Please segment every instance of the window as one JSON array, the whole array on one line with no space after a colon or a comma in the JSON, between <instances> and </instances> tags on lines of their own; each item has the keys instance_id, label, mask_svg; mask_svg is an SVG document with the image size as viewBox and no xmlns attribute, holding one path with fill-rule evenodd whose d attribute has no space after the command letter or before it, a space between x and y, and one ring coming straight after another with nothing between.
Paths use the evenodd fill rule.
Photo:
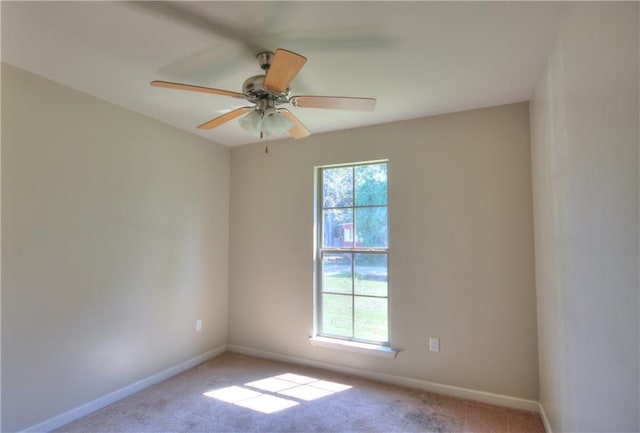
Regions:
<instances>
[{"instance_id":1,"label":"window","mask_svg":"<svg viewBox=\"0 0 640 433\"><path fill-rule=\"evenodd\" d=\"M387 161L320 168L318 172L317 241L316 326L319 336L389 345L388 320L388 216Z\"/></svg>"}]
</instances>

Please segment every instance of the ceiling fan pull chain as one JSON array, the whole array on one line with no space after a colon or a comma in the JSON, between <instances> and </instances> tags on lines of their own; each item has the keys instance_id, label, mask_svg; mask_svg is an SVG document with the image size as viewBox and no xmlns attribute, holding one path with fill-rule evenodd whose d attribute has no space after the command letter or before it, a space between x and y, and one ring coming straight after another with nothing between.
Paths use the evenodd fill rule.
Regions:
<instances>
[{"instance_id":1,"label":"ceiling fan pull chain","mask_svg":"<svg viewBox=\"0 0 640 433\"><path fill-rule=\"evenodd\" d=\"M261 108L260 111L260 137L261 141L264 137L263 124L264 119L264 115L265 113L263 108Z\"/></svg>"}]
</instances>

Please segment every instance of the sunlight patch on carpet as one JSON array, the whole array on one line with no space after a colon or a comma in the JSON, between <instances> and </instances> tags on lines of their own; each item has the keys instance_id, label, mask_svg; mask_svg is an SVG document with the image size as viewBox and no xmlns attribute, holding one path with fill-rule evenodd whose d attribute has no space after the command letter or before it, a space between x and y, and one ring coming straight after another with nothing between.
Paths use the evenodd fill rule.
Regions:
<instances>
[{"instance_id":1,"label":"sunlight patch on carpet","mask_svg":"<svg viewBox=\"0 0 640 433\"><path fill-rule=\"evenodd\" d=\"M234 404L267 414L274 413L298 405L298 402L282 398L264 394L257 397L237 402Z\"/></svg>"},{"instance_id":2,"label":"sunlight patch on carpet","mask_svg":"<svg viewBox=\"0 0 640 433\"><path fill-rule=\"evenodd\" d=\"M210 397L226 402L233 403L250 398L256 397L262 395L261 393L237 386L232 386L230 387L224 388L213 391L206 392L204 395Z\"/></svg>"},{"instance_id":3,"label":"sunlight patch on carpet","mask_svg":"<svg viewBox=\"0 0 640 433\"><path fill-rule=\"evenodd\" d=\"M238 386L232 386L216 390L205 392L204 395L218 400L254 410L262 413L269 414L291 407L298 405L299 403L295 401L269 395Z\"/></svg>"},{"instance_id":4,"label":"sunlight patch on carpet","mask_svg":"<svg viewBox=\"0 0 640 433\"><path fill-rule=\"evenodd\" d=\"M324 397L335 393L334 392L313 387L313 386L301 385L296 387L279 392L281 394L303 400L308 401L312 401L322 397Z\"/></svg>"},{"instance_id":5,"label":"sunlight patch on carpet","mask_svg":"<svg viewBox=\"0 0 640 433\"><path fill-rule=\"evenodd\" d=\"M232 386L206 392L202 395L267 414L273 413L296 406L303 402L309 402L353 388L349 385L321 380L311 377L288 373L266 378L246 383L242 386Z\"/></svg>"},{"instance_id":6,"label":"sunlight patch on carpet","mask_svg":"<svg viewBox=\"0 0 640 433\"><path fill-rule=\"evenodd\" d=\"M265 391L274 392L278 392L298 385L289 381L279 379L275 377L272 377L244 384L246 386L259 389Z\"/></svg>"}]
</instances>

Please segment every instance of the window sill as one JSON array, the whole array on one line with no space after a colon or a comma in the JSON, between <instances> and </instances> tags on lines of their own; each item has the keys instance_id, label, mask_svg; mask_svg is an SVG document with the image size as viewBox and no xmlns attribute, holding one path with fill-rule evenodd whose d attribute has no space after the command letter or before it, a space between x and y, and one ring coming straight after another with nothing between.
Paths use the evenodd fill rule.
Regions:
<instances>
[{"instance_id":1,"label":"window sill","mask_svg":"<svg viewBox=\"0 0 640 433\"><path fill-rule=\"evenodd\" d=\"M326 337L317 336L309 338L310 343L315 346L347 351L364 354L389 358L395 358L397 354L397 351L389 347L372 344L335 339Z\"/></svg>"}]
</instances>

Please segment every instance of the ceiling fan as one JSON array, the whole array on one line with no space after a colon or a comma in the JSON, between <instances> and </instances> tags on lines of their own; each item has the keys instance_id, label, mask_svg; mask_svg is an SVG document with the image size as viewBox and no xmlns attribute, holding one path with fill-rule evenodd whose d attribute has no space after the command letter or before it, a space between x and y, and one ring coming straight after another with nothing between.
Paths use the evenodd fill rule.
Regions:
<instances>
[{"instance_id":1,"label":"ceiling fan","mask_svg":"<svg viewBox=\"0 0 640 433\"><path fill-rule=\"evenodd\" d=\"M375 108L376 100L372 98L326 96L291 96L289 85L307 61L304 56L284 49L278 49L274 52L267 51L257 54L256 58L265 74L252 76L243 82L242 93L208 87L163 81L151 81L152 86L214 94L247 100L254 105L242 106L197 126L201 129L211 129L244 115L238 122L244 129L262 138L270 138L278 136L287 131L294 138L298 139L310 135L309 130L283 105L290 104L295 107L371 111Z\"/></svg>"}]
</instances>

